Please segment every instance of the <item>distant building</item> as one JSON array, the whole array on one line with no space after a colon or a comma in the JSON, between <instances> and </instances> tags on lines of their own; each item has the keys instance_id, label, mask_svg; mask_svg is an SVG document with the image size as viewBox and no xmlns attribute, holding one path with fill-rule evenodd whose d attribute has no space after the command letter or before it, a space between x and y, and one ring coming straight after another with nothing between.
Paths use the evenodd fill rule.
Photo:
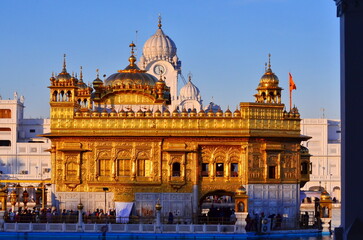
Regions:
<instances>
[{"instance_id":1,"label":"distant building","mask_svg":"<svg viewBox=\"0 0 363 240\"><path fill-rule=\"evenodd\" d=\"M306 183L306 184L302 190L318 190L322 187L326 189L332 197L340 201L341 197L341 124L340 120L320 119L303 119L301 122L301 131L302 135L307 135L313 137L302 144L309 149L309 153L313 156L310 159L311 168L310 181Z\"/></svg>"},{"instance_id":2,"label":"distant building","mask_svg":"<svg viewBox=\"0 0 363 240\"><path fill-rule=\"evenodd\" d=\"M24 119L24 96L18 97L17 93L14 93L14 98L6 100L0 98L0 180L2 184L11 187L18 184L25 187L26 186L30 187L27 191L29 194L30 199L35 199L35 188L40 184L42 180L50 179L50 168L51 170L50 153L46 151L51 148L50 140L46 138L37 137L38 134L43 134L50 131L50 119ZM18 188L17 193L21 199L23 189Z\"/></svg>"}]
</instances>

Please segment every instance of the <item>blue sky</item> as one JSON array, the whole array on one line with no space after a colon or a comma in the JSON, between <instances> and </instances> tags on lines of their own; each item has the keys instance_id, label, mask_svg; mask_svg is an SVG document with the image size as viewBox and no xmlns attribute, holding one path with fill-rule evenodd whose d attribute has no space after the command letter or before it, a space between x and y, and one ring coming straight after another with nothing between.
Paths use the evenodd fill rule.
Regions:
<instances>
[{"instance_id":1,"label":"blue sky","mask_svg":"<svg viewBox=\"0 0 363 240\"><path fill-rule=\"evenodd\" d=\"M12 98L14 90L25 97L25 117L49 117L49 78L52 72L61 72L63 53L67 54L67 72L79 72L79 66L83 65L85 82L92 82L96 76L96 69L100 68L100 74L110 75L127 66L130 53L128 45L132 41L136 41L140 57L143 44L156 31L158 13L162 15L164 32L177 44L177 54L182 63L182 71L185 78L190 71L193 75L193 81L200 90L205 104L209 103L212 99L225 110L229 105L232 110L241 102L253 102L259 80L264 72L264 66L270 52L272 69L280 80L280 86L284 89L282 99L285 104L289 105L288 82L288 72L292 73L298 89L293 91L293 102L299 108L302 118L322 118L323 110L326 118L340 118L339 47L339 20L336 16L335 1L319 0L207 0L172 1L154 0L122 1L118 0L35 0L2 0L0 11L0 62L1 82L0 95L4 98Z\"/></svg>"}]
</instances>

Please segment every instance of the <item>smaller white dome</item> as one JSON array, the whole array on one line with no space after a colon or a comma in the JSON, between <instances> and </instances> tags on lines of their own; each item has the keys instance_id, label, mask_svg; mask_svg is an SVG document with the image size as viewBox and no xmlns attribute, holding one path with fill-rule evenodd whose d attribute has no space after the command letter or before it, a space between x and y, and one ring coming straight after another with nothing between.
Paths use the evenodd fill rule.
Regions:
<instances>
[{"instance_id":1,"label":"smaller white dome","mask_svg":"<svg viewBox=\"0 0 363 240\"><path fill-rule=\"evenodd\" d=\"M192 83L190 77L188 83L181 88L180 92L180 96L181 100L192 99L190 100L195 100L199 101L200 99L200 92L198 88Z\"/></svg>"}]
</instances>

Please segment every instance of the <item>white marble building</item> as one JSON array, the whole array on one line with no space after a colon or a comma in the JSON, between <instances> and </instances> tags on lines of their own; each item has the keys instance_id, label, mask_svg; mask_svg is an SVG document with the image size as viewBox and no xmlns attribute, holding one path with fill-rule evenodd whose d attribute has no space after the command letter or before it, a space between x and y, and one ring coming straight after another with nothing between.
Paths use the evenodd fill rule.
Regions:
<instances>
[{"instance_id":1,"label":"white marble building","mask_svg":"<svg viewBox=\"0 0 363 240\"><path fill-rule=\"evenodd\" d=\"M50 153L46 151L51 145L50 140L45 138L39 137L36 135L50 132L50 119L24 119L24 97L14 93L13 99L0 99L0 181L4 184L11 186L14 184L19 184L22 186L31 186L35 187L39 185L40 180L50 179L51 166L50 157ZM34 189L29 189L30 198L34 198ZM47 198L50 200L50 193ZM21 196L22 188L19 193Z\"/></svg>"},{"instance_id":2,"label":"white marble building","mask_svg":"<svg viewBox=\"0 0 363 240\"><path fill-rule=\"evenodd\" d=\"M313 138L302 144L307 147L312 157L310 158L311 164L311 168L310 181L304 186L302 190L317 190L321 187L326 188L330 195L337 200L340 201L341 197L341 125L340 120L320 119L303 119L301 122L301 134L310 136Z\"/></svg>"}]
</instances>

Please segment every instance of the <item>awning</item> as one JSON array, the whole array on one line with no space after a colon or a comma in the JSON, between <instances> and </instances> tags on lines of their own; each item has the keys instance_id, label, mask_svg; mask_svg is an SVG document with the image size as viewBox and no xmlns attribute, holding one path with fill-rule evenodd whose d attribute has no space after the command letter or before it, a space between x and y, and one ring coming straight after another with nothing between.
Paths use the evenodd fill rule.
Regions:
<instances>
[{"instance_id":1,"label":"awning","mask_svg":"<svg viewBox=\"0 0 363 240\"><path fill-rule=\"evenodd\" d=\"M312 198L311 197L319 198L320 200L321 196L321 192L319 191L300 191L300 201L301 201L306 198L308 197Z\"/></svg>"},{"instance_id":2,"label":"awning","mask_svg":"<svg viewBox=\"0 0 363 240\"><path fill-rule=\"evenodd\" d=\"M116 223L128 223L129 221L129 217L133 206L133 202L115 202L116 214Z\"/></svg>"}]
</instances>

